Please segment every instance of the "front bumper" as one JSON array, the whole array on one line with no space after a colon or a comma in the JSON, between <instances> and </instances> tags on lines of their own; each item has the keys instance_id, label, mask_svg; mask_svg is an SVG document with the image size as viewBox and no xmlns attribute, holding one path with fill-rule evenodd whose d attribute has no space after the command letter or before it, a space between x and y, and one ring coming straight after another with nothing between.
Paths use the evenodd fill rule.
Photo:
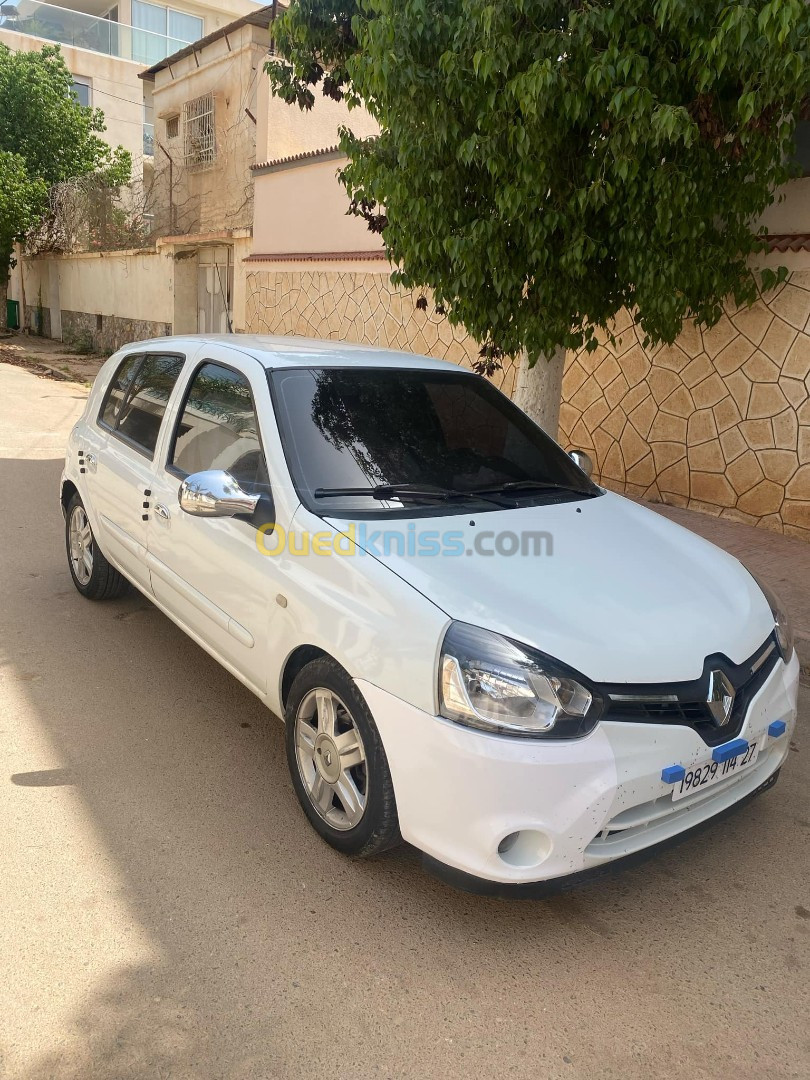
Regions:
<instances>
[{"instance_id":1,"label":"front bumper","mask_svg":"<svg viewBox=\"0 0 810 1080\"><path fill-rule=\"evenodd\" d=\"M761 746L754 766L708 789L673 804L672 787L661 779L662 768L681 763L686 769L711 755L711 750L691 728L672 725L602 721L590 735L580 740L559 743L512 739L474 731L421 711L365 681L357 680L378 726L391 771L403 838L422 851L429 866L443 869L445 878L455 870L455 883L470 888L466 878L509 886L553 881L595 869L639 854L725 812L766 787L784 762L795 723L800 663L794 654L789 664L779 662L750 705L740 736ZM504 853L497 850L506 836L520 832L522 841ZM776 719L788 725L781 737L768 736L767 727Z\"/></svg>"}]
</instances>

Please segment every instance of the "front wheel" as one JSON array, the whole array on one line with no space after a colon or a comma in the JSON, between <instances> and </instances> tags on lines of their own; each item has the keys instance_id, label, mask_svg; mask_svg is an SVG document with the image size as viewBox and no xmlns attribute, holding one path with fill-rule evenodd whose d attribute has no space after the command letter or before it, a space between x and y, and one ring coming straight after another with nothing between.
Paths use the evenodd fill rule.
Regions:
<instances>
[{"instance_id":1,"label":"front wheel","mask_svg":"<svg viewBox=\"0 0 810 1080\"><path fill-rule=\"evenodd\" d=\"M127 589L126 579L108 562L96 543L86 511L79 495L75 493L68 505L66 515L66 547L69 567L74 584L79 592L88 599L95 600L111 599L122 595Z\"/></svg>"},{"instance_id":2,"label":"front wheel","mask_svg":"<svg viewBox=\"0 0 810 1080\"><path fill-rule=\"evenodd\" d=\"M285 710L287 759L295 791L303 809L313 827L330 845L345 854L369 856L395 846L401 841L392 782L384 749L368 706L349 675L331 658L322 658L307 664L293 680Z\"/></svg>"}]
</instances>

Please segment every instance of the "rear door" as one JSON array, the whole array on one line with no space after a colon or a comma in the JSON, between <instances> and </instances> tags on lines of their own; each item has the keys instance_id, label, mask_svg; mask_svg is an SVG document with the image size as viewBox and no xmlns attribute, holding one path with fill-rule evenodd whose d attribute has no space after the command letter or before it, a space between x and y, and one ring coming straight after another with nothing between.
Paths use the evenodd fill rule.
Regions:
<instances>
[{"instance_id":1,"label":"rear door","mask_svg":"<svg viewBox=\"0 0 810 1080\"><path fill-rule=\"evenodd\" d=\"M127 356L118 367L103 398L98 415L89 425L85 457L85 478L100 547L116 566L146 591L152 590L146 559L147 520L155 450L168 402L184 363L183 355L159 351L146 351Z\"/></svg>"}]
</instances>

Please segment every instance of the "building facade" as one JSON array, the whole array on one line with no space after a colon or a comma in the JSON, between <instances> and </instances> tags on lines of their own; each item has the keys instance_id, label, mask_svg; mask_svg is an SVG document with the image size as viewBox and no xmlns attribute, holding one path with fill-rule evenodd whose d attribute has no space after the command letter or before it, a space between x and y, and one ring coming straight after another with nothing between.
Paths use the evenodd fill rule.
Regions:
<instances>
[{"instance_id":1,"label":"building facade","mask_svg":"<svg viewBox=\"0 0 810 1080\"><path fill-rule=\"evenodd\" d=\"M136 168L152 155L151 95L139 77L143 69L255 8L251 0L175 0L170 6L141 0L119 0L114 5L107 0L66 0L59 5L33 0L15 0L0 7L0 40L14 51L36 51L46 43L59 43L68 68L74 76L74 90L80 103L103 109L107 124L106 138L112 146L120 145L131 152Z\"/></svg>"}]
</instances>

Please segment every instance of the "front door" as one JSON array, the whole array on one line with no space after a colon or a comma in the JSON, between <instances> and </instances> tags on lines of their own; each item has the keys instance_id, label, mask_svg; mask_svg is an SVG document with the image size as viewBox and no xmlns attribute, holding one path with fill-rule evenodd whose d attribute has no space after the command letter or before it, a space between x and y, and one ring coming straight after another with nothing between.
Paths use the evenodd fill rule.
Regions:
<instances>
[{"instance_id":1,"label":"front door","mask_svg":"<svg viewBox=\"0 0 810 1080\"><path fill-rule=\"evenodd\" d=\"M148 545L153 594L192 636L258 693L266 692L268 627L278 587L273 562L260 552L257 542L257 518L208 518L189 515L179 507L178 494L181 481L190 474L208 470L227 470L246 492L270 494L270 485L256 414L257 401L264 413L271 408L265 372L255 360L228 350L206 346L183 388L178 414L166 445L165 459L153 476Z\"/></svg>"},{"instance_id":2,"label":"front door","mask_svg":"<svg viewBox=\"0 0 810 1080\"><path fill-rule=\"evenodd\" d=\"M184 363L184 356L147 352L125 357L112 379L97 419L88 423L86 445L82 446L85 475L99 546L114 564L141 587L150 590L150 577L146 560L147 518L146 509L154 467L153 457L168 401Z\"/></svg>"}]
</instances>

